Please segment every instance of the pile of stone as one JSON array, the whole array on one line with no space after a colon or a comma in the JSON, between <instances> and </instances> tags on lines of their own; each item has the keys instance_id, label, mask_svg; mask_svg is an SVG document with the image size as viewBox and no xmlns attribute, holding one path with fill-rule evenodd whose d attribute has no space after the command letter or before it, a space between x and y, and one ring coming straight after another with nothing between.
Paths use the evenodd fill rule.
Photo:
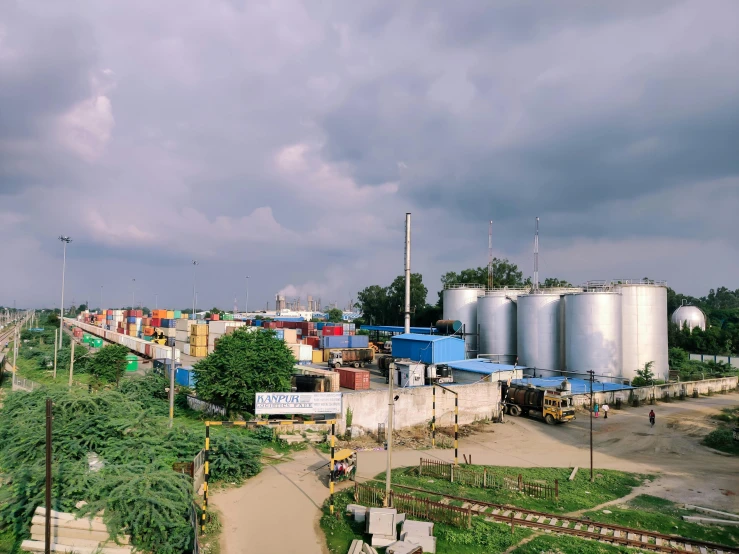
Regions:
<instances>
[{"instance_id":1,"label":"pile of stone","mask_svg":"<svg viewBox=\"0 0 739 554\"><path fill-rule=\"evenodd\" d=\"M71 513L52 511L50 512L51 520L51 552L85 554L131 554L130 536L119 536L117 542L112 540L106 526L100 517L78 519ZM46 512L44 507L37 507L32 520L31 533L31 540L23 540L21 548L24 552L45 552L45 530Z\"/></svg>"},{"instance_id":2,"label":"pile of stone","mask_svg":"<svg viewBox=\"0 0 739 554\"><path fill-rule=\"evenodd\" d=\"M406 520L405 514L398 514L395 508L369 508L355 504L348 504L347 513L353 516L354 520L359 523L365 523L365 532L371 535L370 545L361 540L353 541L348 554L376 554L376 547L386 547L386 554L420 554L425 553L436 554L436 539L433 535L433 523L418 521ZM400 526L400 540L398 540L398 526Z\"/></svg>"}]
</instances>

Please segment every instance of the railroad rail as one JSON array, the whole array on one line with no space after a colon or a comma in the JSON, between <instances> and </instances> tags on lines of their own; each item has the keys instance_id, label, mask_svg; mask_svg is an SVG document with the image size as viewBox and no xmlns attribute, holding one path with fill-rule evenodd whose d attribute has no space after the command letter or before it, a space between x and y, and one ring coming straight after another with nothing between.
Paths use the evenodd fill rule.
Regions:
<instances>
[{"instance_id":1,"label":"railroad rail","mask_svg":"<svg viewBox=\"0 0 739 554\"><path fill-rule=\"evenodd\" d=\"M490 503L468 498L453 496L408 486L393 484L393 488L401 488L443 498L440 503L449 503L453 500L463 502L462 507L469 508L473 515L481 516L487 520L536 529L619 545L656 552L674 554L694 553L703 554L739 554L738 548L645 530L630 528L608 523L603 523L561 514L553 514L514 507L509 505Z\"/></svg>"}]
</instances>

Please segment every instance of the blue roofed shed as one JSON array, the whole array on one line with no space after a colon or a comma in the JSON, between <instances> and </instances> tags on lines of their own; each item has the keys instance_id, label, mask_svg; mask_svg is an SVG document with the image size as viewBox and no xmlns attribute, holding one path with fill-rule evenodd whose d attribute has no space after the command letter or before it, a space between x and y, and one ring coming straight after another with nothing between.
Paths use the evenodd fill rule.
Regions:
<instances>
[{"instance_id":1,"label":"blue roofed shed","mask_svg":"<svg viewBox=\"0 0 739 554\"><path fill-rule=\"evenodd\" d=\"M548 378L526 378L514 380L512 384L528 385L530 384L536 387L555 389L560 386L565 377L550 377ZM593 384L593 392L609 392L634 388L625 384L595 381ZM590 380L575 378L566 378L571 386L572 394L585 394L590 392Z\"/></svg>"},{"instance_id":2,"label":"blue roofed shed","mask_svg":"<svg viewBox=\"0 0 739 554\"><path fill-rule=\"evenodd\" d=\"M465 345L463 340L456 337L424 335L410 333L397 335L392 338L392 356L396 358L407 358L414 361L430 364L445 363L458 360L463 360L465 356Z\"/></svg>"}]
</instances>

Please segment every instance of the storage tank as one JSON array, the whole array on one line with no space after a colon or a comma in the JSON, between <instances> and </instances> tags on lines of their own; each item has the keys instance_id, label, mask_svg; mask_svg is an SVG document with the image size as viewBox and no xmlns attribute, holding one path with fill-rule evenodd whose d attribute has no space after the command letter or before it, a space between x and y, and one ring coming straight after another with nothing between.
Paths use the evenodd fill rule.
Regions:
<instances>
[{"instance_id":1,"label":"storage tank","mask_svg":"<svg viewBox=\"0 0 739 554\"><path fill-rule=\"evenodd\" d=\"M620 293L609 291L579 292L564 296L565 308L565 363L567 371L584 373L593 369L597 375L620 378L622 371L623 349L622 332L622 297Z\"/></svg>"},{"instance_id":2,"label":"storage tank","mask_svg":"<svg viewBox=\"0 0 739 554\"><path fill-rule=\"evenodd\" d=\"M683 325L687 324L688 329L692 332L695 327L698 327L705 332L706 326L706 316L699 307L688 305L682 305L674 311L671 317L672 322L682 329Z\"/></svg>"},{"instance_id":3,"label":"storage tank","mask_svg":"<svg viewBox=\"0 0 739 554\"><path fill-rule=\"evenodd\" d=\"M466 349L467 357L475 357L477 352L477 301L479 296L485 293L482 285L452 284L445 286L443 293L443 314L442 319L447 320L458 320L463 324L463 328L466 333L473 333L476 335L469 335L465 336Z\"/></svg>"},{"instance_id":4,"label":"storage tank","mask_svg":"<svg viewBox=\"0 0 739 554\"><path fill-rule=\"evenodd\" d=\"M636 375L636 371L644 368L648 362L653 362L651 369L656 378L667 380L669 376L667 325L667 287L663 282L643 281L620 281L614 289L622 294L622 319L623 363L622 378L632 380Z\"/></svg>"},{"instance_id":5,"label":"storage tank","mask_svg":"<svg viewBox=\"0 0 739 554\"><path fill-rule=\"evenodd\" d=\"M564 301L561 294L545 292L517 296L517 348L519 364L526 367L536 368L536 377L547 377L556 375L565 368L564 359Z\"/></svg>"},{"instance_id":6,"label":"storage tank","mask_svg":"<svg viewBox=\"0 0 739 554\"><path fill-rule=\"evenodd\" d=\"M478 355L489 358L495 362L507 364L515 364L517 357L517 313L516 298L529 291L525 289L497 289L485 291L485 295L479 298L477 304L477 321L480 333L480 341Z\"/></svg>"}]
</instances>

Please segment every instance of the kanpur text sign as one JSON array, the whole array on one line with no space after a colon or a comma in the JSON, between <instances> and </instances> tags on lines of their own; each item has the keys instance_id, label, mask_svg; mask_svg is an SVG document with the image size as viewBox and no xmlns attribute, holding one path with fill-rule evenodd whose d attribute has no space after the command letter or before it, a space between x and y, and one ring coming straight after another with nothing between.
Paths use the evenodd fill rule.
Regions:
<instances>
[{"instance_id":1,"label":"kanpur text sign","mask_svg":"<svg viewBox=\"0 0 739 554\"><path fill-rule=\"evenodd\" d=\"M300 393L291 392L287 393L257 393L255 414L341 414L341 393Z\"/></svg>"}]
</instances>

